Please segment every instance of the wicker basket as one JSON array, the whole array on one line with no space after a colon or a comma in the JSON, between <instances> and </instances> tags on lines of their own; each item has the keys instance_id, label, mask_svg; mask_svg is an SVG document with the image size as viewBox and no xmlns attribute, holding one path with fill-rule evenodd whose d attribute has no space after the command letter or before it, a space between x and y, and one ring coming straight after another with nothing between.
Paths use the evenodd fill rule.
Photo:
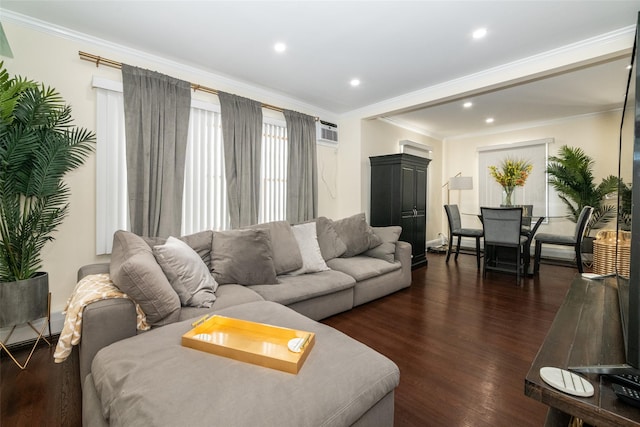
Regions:
<instances>
[{"instance_id":1,"label":"wicker basket","mask_svg":"<svg viewBox=\"0 0 640 427\"><path fill-rule=\"evenodd\" d=\"M630 261L630 254L631 232L623 231L618 232L618 258L616 263L616 232L603 230L597 233L593 246L593 272L597 274L607 274L616 273L627 278L629 277Z\"/></svg>"}]
</instances>

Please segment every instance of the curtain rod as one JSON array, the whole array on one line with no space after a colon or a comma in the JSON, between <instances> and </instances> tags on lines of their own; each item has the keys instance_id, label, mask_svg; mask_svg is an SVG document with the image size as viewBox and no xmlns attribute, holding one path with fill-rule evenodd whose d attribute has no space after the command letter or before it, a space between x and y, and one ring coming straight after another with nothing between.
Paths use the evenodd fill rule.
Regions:
<instances>
[{"instance_id":1,"label":"curtain rod","mask_svg":"<svg viewBox=\"0 0 640 427\"><path fill-rule=\"evenodd\" d=\"M93 62L96 64L96 68L102 65L118 69L121 69L123 63L81 51L79 51L79 55L82 60ZM217 95L219 91L218 90L192 83L191 84L191 88L195 91L200 91L212 94ZM261 103L262 107L268 109L283 113L284 109L279 107L268 104ZM320 119L316 116L315 119L317 121Z\"/></svg>"}]
</instances>

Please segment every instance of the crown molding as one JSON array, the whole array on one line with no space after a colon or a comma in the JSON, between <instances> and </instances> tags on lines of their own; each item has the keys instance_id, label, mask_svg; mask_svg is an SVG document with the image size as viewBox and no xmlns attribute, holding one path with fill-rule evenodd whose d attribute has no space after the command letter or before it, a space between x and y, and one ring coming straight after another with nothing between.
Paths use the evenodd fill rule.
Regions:
<instances>
[{"instance_id":1,"label":"crown molding","mask_svg":"<svg viewBox=\"0 0 640 427\"><path fill-rule=\"evenodd\" d=\"M599 62L627 56L632 49L635 30L635 26L628 26L620 29L508 63L402 95L342 114L346 117L357 117L367 119L398 113L435 104L454 100L507 86L529 81L553 74Z\"/></svg>"},{"instance_id":2,"label":"crown molding","mask_svg":"<svg viewBox=\"0 0 640 427\"><path fill-rule=\"evenodd\" d=\"M208 80L211 79L240 93L249 92L270 100L270 104L281 104L331 120L358 118L379 118L411 109L420 108L434 104L449 101L505 86L519 83L584 65L627 55L632 46L635 26L629 26L515 61L395 97L341 114L326 110L263 87L253 85L219 74L154 55L40 20L0 8L0 12L3 22L16 24L55 36L90 45L101 47L114 52L167 66ZM388 122L396 126L438 139L442 137L397 121L384 118Z\"/></svg>"},{"instance_id":3,"label":"crown molding","mask_svg":"<svg viewBox=\"0 0 640 427\"><path fill-rule=\"evenodd\" d=\"M615 108L607 111L588 113L578 115L546 120L526 122L506 126L491 127L481 131L447 137L443 139L443 143L488 135L495 135L504 133L524 130L567 123L574 121L581 120L591 117L622 111L622 108Z\"/></svg>"},{"instance_id":4,"label":"crown molding","mask_svg":"<svg viewBox=\"0 0 640 427\"><path fill-rule=\"evenodd\" d=\"M213 80L220 85L240 93L250 92L254 96L265 99L269 99L269 104L282 104L287 105L289 109L294 109L335 122L340 115L335 113L301 101L263 87L253 85L216 73L168 59L126 46L95 37L41 20L0 8L0 14L3 22L11 23L54 36L89 45L95 46L106 49L115 53L155 63L193 75L204 80Z\"/></svg>"}]
</instances>

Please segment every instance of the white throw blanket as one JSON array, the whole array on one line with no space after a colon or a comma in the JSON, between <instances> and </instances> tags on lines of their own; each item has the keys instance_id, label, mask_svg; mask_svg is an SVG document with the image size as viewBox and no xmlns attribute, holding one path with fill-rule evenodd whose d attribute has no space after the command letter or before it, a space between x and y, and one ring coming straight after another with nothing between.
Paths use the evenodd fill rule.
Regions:
<instances>
[{"instance_id":1,"label":"white throw blanket","mask_svg":"<svg viewBox=\"0 0 640 427\"><path fill-rule=\"evenodd\" d=\"M83 310L85 306L92 302L112 298L129 298L126 294L120 291L113 283L110 278L109 274L94 274L86 276L79 281L67 303L64 311L65 317L64 325L58 341L54 355L54 359L56 363L62 363L71 353L73 345L77 345L80 341ZM150 328L146 321L146 316L137 303L135 303L137 318L137 330L147 330Z\"/></svg>"}]
</instances>

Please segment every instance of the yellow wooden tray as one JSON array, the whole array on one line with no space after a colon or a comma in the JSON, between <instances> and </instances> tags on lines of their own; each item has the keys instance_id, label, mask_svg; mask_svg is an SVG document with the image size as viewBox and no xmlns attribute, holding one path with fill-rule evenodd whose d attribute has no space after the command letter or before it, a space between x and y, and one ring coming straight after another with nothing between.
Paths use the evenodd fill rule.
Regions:
<instances>
[{"instance_id":1,"label":"yellow wooden tray","mask_svg":"<svg viewBox=\"0 0 640 427\"><path fill-rule=\"evenodd\" d=\"M216 315L207 318L203 318L193 324L194 328L182 336L182 345L188 347L241 361L287 372L297 374L302 366L315 342L315 337L314 333L280 327ZM288 348L289 341L296 338L300 339L300 352L295 352Z\"/></svg>"}]
</instances>

